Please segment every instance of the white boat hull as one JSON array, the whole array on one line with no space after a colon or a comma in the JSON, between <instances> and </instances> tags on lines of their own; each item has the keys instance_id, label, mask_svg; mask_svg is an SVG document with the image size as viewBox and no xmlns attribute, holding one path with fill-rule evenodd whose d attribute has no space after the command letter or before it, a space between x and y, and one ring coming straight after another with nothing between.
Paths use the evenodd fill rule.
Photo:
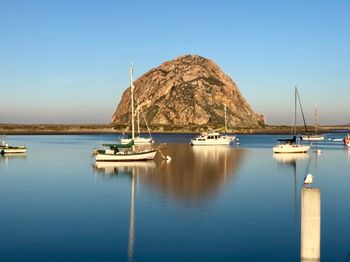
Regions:
<instances>
[{"instance_id":1,"label":"white boat hull","mask_svg":"<svg viewBox=\"0 0 350 262\"><path fill-rule=\"evenodd\" d=\"M140 161L151 160L155 158L157 151L148 151L144 152L132 153L127 153L119 152L115 154L111 153L97 153L95 156L95 160L98 161Z\"/></svg>"},{"instance_id":2,"label":"white boat hull","mask_svg":"<svg viewBox=\"0 0 350 262\"><path fill-rule=\"evenodd\" d=\"M314 136L310 135L312 136L301 136L302 138L302 140L309 141L320 141L325 139L325 138L324 136L320 136L316 135L318 136Z\"/></svg>"},{"instance_id":3,"label":"white boat hull","mask_svg":"<svg viewBox=\"0 0 350 262\"><path fill-rule=\"evenodd\" d=\"M26 148L3 148L1 149L0 147L0 152L3 154L21 154L26 153Z\"/></svg>"},{"instance_id":4,"label":"white boat hull","mask_svg":"<svg viewBox=\"0 0 350 262\"><path fill-rule=\"evenodd\" d=\"M150 144L154 143L154 140L151 138L135 137L134 142L135 145ZM122 138L121 140L121 144L128 144L133 140L130 138L131 139L127 138Z\"/></svg>"},{"instance_id":5,"label":"white boat hull","mask_svg":"<svg viewBox=\"0 0 350 262\"><path fill-rule=\"evenodd\" d=\"M191 145L201 145L205 146L212 145L229 145L233 140L234 142L235 136L222 136L222 137L215 139L208 139L196 138L191 140Z\"/></svg>"},{"instance_id":6,"label":"white boat hull","mask_svg":"<svg viewBox=\"0 0 350 262\"><path fill-rule=\"evenodd\" d=\"M280 144L273 147L273 152L276 153L306 153L310 148L310 146L306 145L295 144L289 145L291 144Z\"/></svg>"}]
</instances>

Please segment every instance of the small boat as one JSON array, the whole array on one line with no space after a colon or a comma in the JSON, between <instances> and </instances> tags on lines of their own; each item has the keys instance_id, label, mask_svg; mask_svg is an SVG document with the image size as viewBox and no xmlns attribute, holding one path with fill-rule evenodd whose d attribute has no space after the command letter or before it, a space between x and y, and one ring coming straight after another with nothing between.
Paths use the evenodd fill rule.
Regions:
<instances>
[{"instance_id":1,"label":"small boat","mask_svg":"<svg viewBox=\"0 0 350 262\"><path fill-rule=\"evenodd\" d=\"M347 135L343 140L344 144L349 147L350 147L350 136L348 133Z\"/></svg>"},{"instance_id":2,"label":"small boat","mask_svg":"<svg viewBox=\"0 0 350 262\"><path fill-rule=\"evenodd\" d=\"M143 148L137 149L133 142L127 144L103 144L105 149L96 150L95 159L97 161L141 161L150 160L154 159L158 149L147 149L149 148L141 149Z\"/></svg>"},{"instance_id":3,"label":"small boat","mask_svg":"<svg viewBox=\"0 0 350 262\"><path fill-rule=\"evenodd\" d=\"M5 141L2 141L1 145L0 143L0 153L3 154L21 154L26 153L27 147L23 145L17 146L12 146L8 145Z\"/></svg>"},{"instance_id":4,"label":"small boat","mask_svg":"<svg viewBox=\"0 0 350 262\"><path fill-rule=\"evenodd\" d=\"M297 101L298 97L299 99L300 108L301 106L300 100L297 88L295 86L295 93L294 114L294 134L292 138L290 139L278 139L279 142L283 142L278 144L273 147L273 152L276 153L305 153L310 149L309 145L298 144L297 142L296 129L296 121ZM303 116L304 124L306 126L304 117Z\"/></svg>"},{"instance_id":5,"label":"small boat","mask_svg":"<svg viewBox=\"0 0 350 262\"><path fill-rule=\"evenodd\" d=\"M225 129L225 134L222 134L217 131L202 132L201 135L191 140L190 144L193 145L205 145L203 146L212 145L228 145L236 139L236 135L227 135L227 130L226 109L226 104L224 108Z\"/></svg>"},{"instance_id":6,"label":"small boat","mask_svg":"<svg viewBox=\"0 0 350 262\"><path fill-rule=\"evenodd\" d=\"M145 138L147 137L135 136L132 140L132 137L129 133L128 135L124 134L123 135L123 136L120 141L121 141L121 144L129 144L133 139L135 146L136 145L153 144L154 142L153 138L149 137Z\"/></svg>"},{"instance_id":7,"label":"small boat","mask_svg":"<svg viewBox=\"0 0 350 262\"><path fill-rule=\"evenodd\" d=\"M279 144L278 144L273 147L273 152L276 153L306 153L310 148L310 146L296 143L296 136L295 136L291 139L278 139L279 142L284 142Z\"/></svg>"},{"instance_id":8,"label":"small boat","mask_svg":"<svg viewBox=\"0 0 350 262\"><path fill-rule=\"evenodd\" d=\"M149 128L148 130L149 134L149 137L141 137L140 128L140 110L141 110L139 102L137 103L139 104L137 108L136 107L137 115L137 134L133 139L131 134L124 134L124 132L120 142L122 143L120 144L127 144L131 142L133 140L136 146L137 145L152 144L154 143L154 139L152 137ZM148 125L145 117L144 118L148 129L148 127Z\"/></svg>"},{"instance_id":9,"label":"small boat","mask_svg":"<svg viewBox=\"0 0 350 262\"><path fill-rule=\"evenodd\" d=\"M322 135L314 134L304 134L306 135L302 135L301 138L302 140L309 141L320 141L325 139L326 138Z\"/></svg>"},{"instance_id":10,"label":"small boat","mask_svg":"<svg viewBox=\"0 0 350 262\"><path fill-rule=\"evenodd\" d=\"M228 145L233 141L235 140L236 136L223 135L221 134L217 131L212 131L210 132L204 132L199 136L191 140L190 144L193 145Z\"/></svg>"},{"instance_id":11,"label":"small boat","mask_svg":"<svg viewBox=\"0 0 350 262\"><path fill-rule=\"evenodd\" d=\"M315 108L314 123L315 133L313 134L307 134L301 135L301 139L307 141L320 141L325 139L325 136L321 135L317 133L318 131L318 118L317 107Z\"/></svg>"}]
</instances>

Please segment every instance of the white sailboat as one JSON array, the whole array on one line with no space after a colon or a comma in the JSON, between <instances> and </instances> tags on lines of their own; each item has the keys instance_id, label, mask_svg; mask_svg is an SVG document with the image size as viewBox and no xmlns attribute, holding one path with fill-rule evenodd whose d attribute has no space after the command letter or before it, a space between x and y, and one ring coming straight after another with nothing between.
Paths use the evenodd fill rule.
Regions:
<instances>
[{"instance_id":1,"label":"white sailboat","mask_svg":"<svg viewBox=\"0 0 350 262\"><path fill-rule=\"evenodd\" d=\"M131 99L132 131L131 136L131 141L127 144L104 144L105 149L94 150L95 160L98 161L139 161L150 160L155 159L156 153L161 149L150 146L140 146L135 145L134 114L134 98L133 91L134 93L133 74L133 67L134 66L130 65L130 81Z\"/></svg>"},{"instance_id":2,"label":"white sailboat","mask_svg":"<svg viewBox=\"0 0 350 262\"><path fill-rule=\"evenodd\" d=\"M280 139L277 141L282 142L273 147L273 152L276 153L305 153L310 149L309 145L298 144L297 141L296 132L297 104L298 92L296 86L295 89L295 95L294 116L294 134L292 138L293 139Z\"/></svg>"},{"instance_id":3,"label":"white sailboat","mask_svg":"<svg viewBox=\"0 0 350 262\"><path fill-rule=\"evenodd\" d=\"M202 132L201 135L191 140L191 145L200 145L204 146L211 145L228 145L235 140L236 136L232 135L227 135L227 129L226 110L226 104L225 106L224 114L225 116L225 134L221 134L220 132L216 131Z\"/></svg>"},{"instance_id":4,"label":"white sailboat","mask_svg":"<svg viewBox=\"0 0 350 262\"><path fill-rule=\"evenodd\" d=\"M137 136L135 136L134 140L133 138L135 145L139 145L152 144L154 143L154 140L151 135L149 130L148 128L149 133L149 137L141 137L140 128L140 111L141 109L138 102L137 110L136 108L137 114ZM131 142L132 138L130 135L130 137L126 137L124 133L123 136L121 139L121 144L127 144ZM146 118L145 121L148 129L147 121L146 123Z\"/></svg>"},{"instance_id":5,"label":"white sailboat","mask_svg":"<svg viewBox=\"0 0 350 262\"><path fill-rule=\"evenodd\" d=\"M318 116L317 107L315 107L314 121L315 133L313 134L306 134L301 136L301 139L307 141L320 141L325 139L326 138L322 135L318 134Z\"/></svg>"}]
</instances>

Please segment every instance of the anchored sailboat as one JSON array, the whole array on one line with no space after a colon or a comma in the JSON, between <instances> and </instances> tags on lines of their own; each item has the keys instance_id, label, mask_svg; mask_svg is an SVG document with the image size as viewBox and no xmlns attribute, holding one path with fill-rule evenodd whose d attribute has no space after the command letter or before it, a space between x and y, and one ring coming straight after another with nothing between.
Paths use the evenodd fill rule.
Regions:
<instances>
[{"instance_id":1,"label":"anchored sailboat","mask_svg":"<svg viewBox=\"0 0 350 262\"><path fill-rule=\"evenodd\" d=\"M295 94L294 115L294 126L293 137L290 139L279 139L278 141L283 143L278 144L273 147L273 152L276 153L306 153L310 148L310 146L308 145L297 144L296 128L297 108L297 99L299 99L299 104L301 104L300 101L299 94L297 89L295 86ZM303 118L304 120L304 116L303 114ZM305 124L305 119L304 122Z\"/></svg>"},{"instance_id":2,"label":"anchored sailboat","mask_svg":"<svg viewBox=\"0 0 350 262\"><path fill-rule=\"evenodd\" d=\"M302 141L303 140L310 141L320 141L325 139L326 138L322 135L318 134L318 114L317 107L315 107L314 122L315 133L313 134L306 134L301 136Z\"/></svg>"},{"instance_id":3,"label":"anchored sailboat","mask_svg":"<svg viewBox=\"0 0 350 262\"><path fill-rule=\"evenodd\" d=\"M136 161L151 160L155 158L156 154L163 146L156 147L150 146L139 146L135 145L134 114L134 95L133 72L133 67L131 64L130 69L130 79L131 101L131 113L132 117L131 121L132 127L131 139L129 143L125 144L104 144L104 149L94 150L95 160L98 161Z\"/></svg>"},{"instance_id":4,"label":"anchored sailboat","mask_svg":"<svg viewBox=\"0 0 350 262\"><path fill-rule=\"evenodd\" d=\"M141 137L140 128L140 114L141 108L139 102L139 100L137 100L137 103L138 105L136 110L137 114L137 137L136 135L134 139L129 135L129 137L126 137L125 133L121 139L121 144L127 144L131 142L131 140L135 140L134 141L135 145L153 144L154 142L154 141L151 135L146 119L144 115L144 119L148 129L149 137Z\"/></svg>"}]
</instances>

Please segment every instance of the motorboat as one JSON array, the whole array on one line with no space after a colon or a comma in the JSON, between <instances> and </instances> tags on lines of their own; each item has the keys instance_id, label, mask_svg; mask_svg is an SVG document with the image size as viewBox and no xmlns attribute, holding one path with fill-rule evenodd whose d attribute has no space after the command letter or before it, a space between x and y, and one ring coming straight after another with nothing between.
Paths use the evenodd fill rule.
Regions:
<instances>
[{"instance_id":1,"label":"motorboat","mask_svg":"<svg viewBox=\"0 0 350 262\"><path fill-rule=\"evenodd\" d=\"M195 138L191 140L190 144L193 145L206 145L204 146L211 145L228 145L235 140L236 136L224 135L223 135L217 131L212 131L210 132L202 132L201 135L200 135Z\"/></svg>"},{"instance_id":2,"label":"motorboat","mask_svg":"<svg viewBox=\"0 0 350 262\"><path fill-rule=\"evenodd\" d=\"M306 135L302 135L301 138L302 140L307 141L320 141L325 139L325 136L317 134L304 134Z\"/></svg>"},{"instance_id":3,"label":"motorboat","mask_svg":"<svg viewBox=\"0 0 350 262\"><path fill-rule=\"evenodd\" d=\"M5 141L1 141L3 142L0 145L0 153L3 154L21 154L26 153L27 147L25 145L13 146L8 145Z\"/></svg>"}]
</instances>

